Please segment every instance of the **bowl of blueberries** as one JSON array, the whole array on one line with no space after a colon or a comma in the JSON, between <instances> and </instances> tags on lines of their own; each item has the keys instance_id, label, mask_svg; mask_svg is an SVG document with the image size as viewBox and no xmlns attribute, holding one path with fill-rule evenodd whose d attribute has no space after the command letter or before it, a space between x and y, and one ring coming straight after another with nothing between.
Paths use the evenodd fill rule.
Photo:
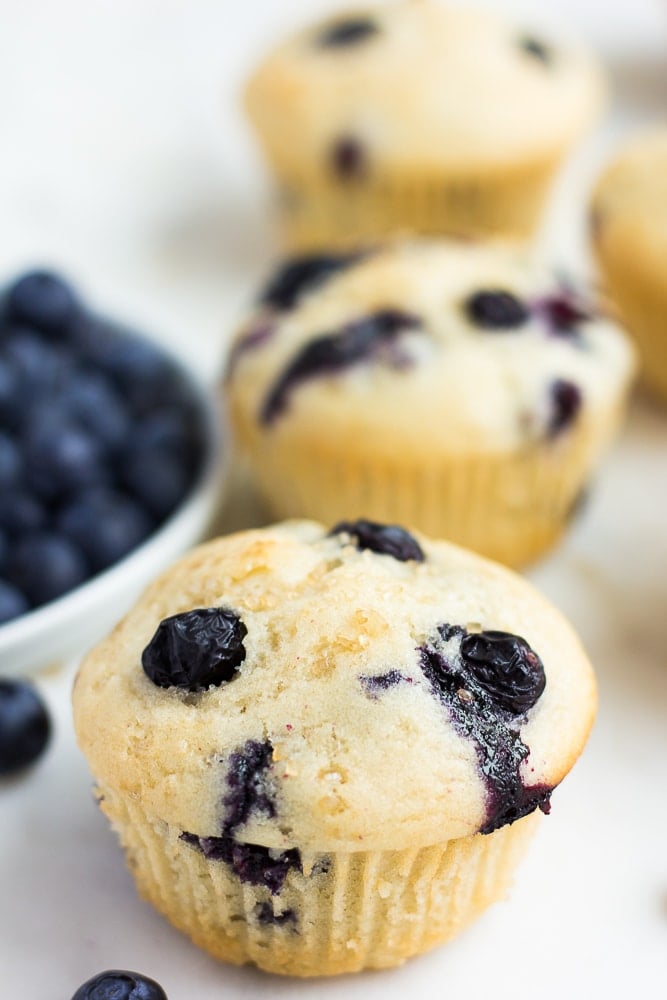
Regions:
<instances>
[{"instance_id":1,"label":"bowl of blueberries","mask_svg":"<svg viewBox=\"0 0 667 1000\"><path fill-rule=\"evenodd\" d=\"M205 536L220 502L224 482L219 415L210 394L178 360L150 340L90 310L68 282L51 271L31 271L10 282L0 299L0 673L21 673L57 663L81 653L118 620L146 583L183 551Z\"/></svg>"}]
</instances>

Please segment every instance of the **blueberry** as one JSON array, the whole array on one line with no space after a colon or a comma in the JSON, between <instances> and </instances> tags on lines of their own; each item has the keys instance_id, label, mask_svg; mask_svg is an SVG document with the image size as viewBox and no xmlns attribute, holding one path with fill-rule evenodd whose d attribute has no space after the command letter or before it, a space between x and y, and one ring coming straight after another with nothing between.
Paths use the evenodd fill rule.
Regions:
<instances>
[{"instance_id":1,"label":"blueberry","mask_svg":"<svg viewBox=\"0 0 667 1000\"><path fill-rule=\"evenodd\" d=\"M317 37L317 45L326 48L340 48L354 46L366 41L380 32L376 22L370 18L364 17L357 17L337 21L325 28Z\"/></svg>"},{"instance_id":2,"label":"blueberry","mask_svg":"<svg viewBox=\"0 0 667 1000\"><path fill-rule=\"evenodd\" d=\"M77 989L71 1000L167 1000L167 996L161 986L155 981L139 973L120 970L108 970L97 975L88 980Z\"/></svg>"},{"instance_id":3,"label":"blueberry","mask_svg":"<svg viewBox=\"0 0 667 1000\"><path fill-rule=\"evenodd\" d=\"M412 561L423 562L425 557L423 552L416 539L400 526L394 525L385 525L362 519L352 522L341 522L332 529L330 535L345 533L353 537L359 550L367 549L377 553L391 556L400 561Z\"/></svg>"},{"instance_id":4,"label":"blueberry","mask_svg":"<svg viewBox=\"0 0 667 1000\"><path fill-rule=\"evenodd\" d=\"M564 289L557 293L544 298L536 304L536 309L543 314L552 333L556 335L570 335L577 334L580 325L592 319L591 311L583 305L571 291Z\"/></svg>"},{"instance_id":5,"label":"blueberry","mask_svg":"<svg viewBox=\"0 0 667 1000\"><path fill-rule=\"evenodd\" d=\"M421 322L417 316L394 309L383 309L366 318L352 322L335 333L325 334L306 343L274 385L265 402L260 413L260 423L269 424L286 409L290 393L294 387L307 380L322 374L336 373L362 361L369 359L389 344L394 343L401 333L421 328Z\"/></svg>"},{"instance_id":6,"label":"blueberry","mask_svg":"<svg viewBox=\"0 0 667 1000\"><path fill-rule=\"evenodd\" d=\"M223 608L196 609L166 618L161 622L142 655L142 666L148 677L158 686L200 691L233 679L246 654L243 640L248 630L236 613Z\"/></svg>"},{"instance_id":7,"label":"blueberry","mask_svg":"<svg viewBox=\"0 0 667 1000\"><path fill-rule=\"evenodd\" d=\"M6 304L7 316L11 319L33 327L47 334L61 334L66 331L76 316L80 307L72 289L64 280L52 272L43 270L31 272L18 279L9 290Z\"/></svg>"},{"instance_id":8,"label":"blueberry","mask_svg":"<svg viewBox=\"0 0 667 1000\"><path fill-rule=\"evenodd\" d=\"M546 683L544 668L541 660L524 639L514 634L493 630L465 635L461 643L461 657L464 665L484 691L488 693L496 705L513 714L520 715L532 708L544 691Z\"/></svg>"},{"instance_id":9,"label":"blueberry","mask_svg":"<svg viewBox=\"0 0 667 1000\"><path fill-rule=\"evenodd\" d=\"M276 926L295 925L297 922L297 915L295 910L291 909L286 909L280 912L275 913L272 903L266 902L256 904L255 911L255 915L258 923L263 926Z\"/></svg>"},{"instance_id":10,"label":"blueberry","mask_svg":"<svg viewBox=\"0 0 667 1000\"><path fill-rule=\"evenodd\" d=\"M487 329L505 330L519 327L526 323L529 317L528 309L518 298L511 293L503 290L482 290L471 295L464 303L464 309L470 321L477 326Z\"/></svg>"},{"instance_id":11,"label":"blueberry","mask_svg":"<svg viewBox=\"0 0 667 1000\"><path fill-rule=\"evenodd\" d=\"M137 547L150 533L154 525L153 519L138 503L122 493L106 489L99 489L78 495L65 505L59 513L56 521L57 529L74 542L85 555L94 571L98 572L115 563Z\"/></svg>"},{"instance_id":12,"label":"blueberry","mask_svg":"<svg viewBox=\"0 0 667 1000\"><path fill-rule=\"evenodd\" d=\"M145 339L125 334L116 334L107 343L106 353L100 360L100 367L112 380L133 413L139 415L149 413L159 405L180 404L192 395L180 371L164 354L160 348Z\"/></svg>"},{"instance_id":13,"label":"blueberry","mask_svg":"<svg viewBox=\"0 0 667 1000\"><path fill-rule=\"evenodd\" d=\"M131 493L160 521L164 520L178 505L185 497L191 484L191 476L185 464L185 458L162 451L133 448L120 459L120 478L125 488Z\"/></svg>"},{"instance_id":14,"label":"blueberry","mask_svg":"<svg viewBox=\"0 0 667 1000\"><path fill-rule=\"evenodd\" d=\"M292 849L279 853L264 846L238 842L229 836L217 837L200 837L184 831L180 836L183 841L203 853L207 860L226 862L241 882L265 887L273 896L280 892L291 869L302 871L301 855L298 849Z\"/></svg>"},{"instance_id":15,"label":"blueberry","mask_svg":"<svg viewBox=\"0 0 667 1000\"><path fill-rule=\"evenodd\" d=\"M261 304L277 310L288 311L294 307L302 295L322 286L331 277L349 268L361 259L360 253L334 255L330 254L305 255L293 258L282 264L276 272L261 296Z\"/></svg>"},{"instance_id":16,"label":"blueberry","mask_svg":"<svg viewBox=\"0 0 667 1000\"><path fill-rule=\"evenodd\" d=\"M33 332L23 329L18 329L11 332L4 345L4 355L7 363L11 365L24 411L29 409L37 396L51 396L60 391L68 379L73 366L72 355L60 345L50 344Z\"/></svg>"},{"instance_id":17,"label":"blueberry","mask_svg":"<svg viewBox=\"0 0 667 1000\"><path fill-rule=\"evenodd\" d=\"M545 65L550 65L553 60L553 49L541 41L531 36L523 36L519 41L519 46L522 52Z\"/></svg>"},{"instance_id":18,"label":"blueberry","mask_svg":"<svg viewBox=\"0 0 667 1000\"><path fill-rule=\"evenodd\" d=\"M25 596L14 586L0 578L0 625L6 622L18 617L29 610L29 604Z\"/></svg>"},{"instance_id":19,"label":"blueberry","mask_svg":"<svg viewBox=\"0 0 667 1000\"><path fill-rule=\"evenodd\" d=\"M185 461L192 453L197 453L201 446L199 429L193 414L188 414L182 409L169 408L153 412L134 424L132 436L132 446L141 451L153 451L181 455Z\"/></svg>"},{"instance_id":20,"label":"blueberry","mask_svg":"<svg viewBox=\"0 0 667 1000\"><path fill-rule=\"evenodd\" d=\"M225 810L224 829L226 834L232 834L240 827L244 826L252 814L260 813L270 817L275 816L275 806L272 800L266 778L273 762L273 745L268 741L261 742L249 739L242 748L230 755L227 777L229 792L223 799Z\"/></svg>"},{"instance_id":21,"label":"blueberry","mask_svg":"<svg viewBox=\"0 0 667 1000\"><path fill-rule=\"evenodd\" d=\"M38 606L60 597L83 582L89 575L87 563L81 551L67 539L48 532L41 532L24 536L13 546L7 561L6 575L9 581L25 593L33 605Z\"/></svg>"},{"instance_id":22,"label":"blueberry","mask_svg":"<svg viewBox=\"0 0 667 1000\"><path fill-rule=\"evenodd\" d=\"M24 682L14 680L0 679L0 775L14 774L35 762L44 751L50 739L51 727L49 715L41 698L33 686Z\"/></svg>"},{"instance_id":23,"label":"blueberry","mask_svg":"<svg viewBox=\"0 0 667 1000\"><path fill-rule=\"evenodd\" d=\"M333 171L340 179L347 181L358 180L367 173L367 158L363 145L353 136L343 136L335 141L330 153L330 160Z\"/></svg>"},{"instance_id":24,"label":"blueberry","mask_svg":"<svg viewBox=\"0 0 667 1000\"><path fill-rule=\"evenodd\" d=\"M24 449L28 482L38 495L49 500L88 486L96 485L104 481L108 474L104 467L100 445L90 433L70 423L60 420L49 421L48 407L32 423L25 436Z\"/></svg>"},{"instance_id":25,"label":"blueberry","mask_svg":"<svg viewBox=\"0 0 667 1000\"><path fill-rule=\"evenodd\" d=\"M553 438L570 427L578 417L583 401L581 390L572 382L562 379L556 379L550 387L551 413L547 430L548 437Z\"/></svg>"},{"instance_id":26,"label":"blueberry","mask_svg":"<svg viewBox=\"0 0 667 1000\"><path fill-rule=\"evenodd\" d=\"M10 537L15 538L29 532L35 531L44 527L47 521L47 513L42 503L24 489L8 489L0 491L0 526Z\"/></svg>"},{"instance_id":27,"label":"blueberry","mask_svg":"<svg viewBox=\"0 0 667 1000\"><path fill-rule=\"evenodd\" d=\"M17 426L21 409L21 400L17 382L11 362L5 357L0 357L0 425L6 428Z\"/></svg>"},{"instance_id":28,"label":"blueberry","mask_svg":"<svg viewBox=\"0 0 667 1000\"><path fill-rule=\"evenodd\" d=\"M0 526L0 574L1 574L6 560L9 549L8 533L4 527Z\"/></svg>"},{"instance_id":29,"label":"blueberry","mask_svg":"<svg viewBox=\"0 0 667 1000\"><path fill-rule=\"evenodd\" d=\"M109 449L118 449L129 436L131 424L129 415L121 397L108 380L104 376L91 373L79 373L66 385L63 397L63 405L71 420L78 426L85 429Z\"/></svg>"},{"instance_id":30,"label":"blueberry","mask_svg":"<svg viewBox=\"0 0 667 1000\"><path fill-rule=\"evenodd\" d=\"M22 470L22 458L17 444L13 437L0 431L0 490L4 490L18 485Z\"/></svg>"}]
</instances>

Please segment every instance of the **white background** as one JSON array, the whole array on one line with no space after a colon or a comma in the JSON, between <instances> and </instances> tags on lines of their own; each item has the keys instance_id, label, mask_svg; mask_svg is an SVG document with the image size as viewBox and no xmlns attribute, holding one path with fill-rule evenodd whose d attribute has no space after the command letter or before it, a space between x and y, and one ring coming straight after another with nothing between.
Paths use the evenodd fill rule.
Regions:
<instances>
[{"instance_id":1,"label":"white background","mask_svg":"<svg viewBox=\"0 0 667 1000\"><path fill-rule=\"evenodd\" d=\"M667 530L667 413L639 401L585 513L563 547L530 575L573 619L598 669L601 698L599 721L582 761L554 798L554 808L519 875L511 900L494 908L459 940L396 971L301 984L215 964L137 899L112 837L91 801L89 776L73 744L68 703L71 668L39 681L57 718L52 751L28 777L0 787L0 1000L68 1000L82 979L108 966L135 968L157 977L172 1000L254 997L440 998L598 998L665 996L667 978ZM302 0L3 0L0 5L0 275L7 276L32 263L55 263L79 281L97 303L178 347L198 370L212 379L219 368L229 327L273 255L265 178L238 103L243 80L262 50L288 28L337 4ZM587 267L580 220L587 186L622 133L667 111L667 4L659 0L561 0L548 16L587 37L606 59L614 84L613 113L566 169L549 216L544 245L558 262L574 270ZM524 10L533 22L544 17L545 3L494 3Z\"/></svg>"}]
</instances>

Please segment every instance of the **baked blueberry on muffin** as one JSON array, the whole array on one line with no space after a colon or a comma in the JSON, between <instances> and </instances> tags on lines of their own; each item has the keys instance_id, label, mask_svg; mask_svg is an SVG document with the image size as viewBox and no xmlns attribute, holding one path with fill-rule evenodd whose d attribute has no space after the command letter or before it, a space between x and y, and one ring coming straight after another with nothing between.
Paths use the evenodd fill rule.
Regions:
<instances>
[{"instance_id":1,"label":"baked blueberry on muffin","mask_svg":"<svg viewBox=\"0 0 667 1000\"><path fill-rule=\"evenodd\" d=\"M364 244L386 234L400 232L528 235L535 229L551 179L561 160L598 114L605 91L600 71L589 54L571 45L556 44L486 12L467 10L430 0L417 3L405 1L343 13L304 30L269 54L248 85L246 100L248 112L279 185L285 240L296 249Z\"/></svg>"},{"instance_id":2,"label":"baked blueberry on muffin","mask_svg":"<svg viewBox=\"0 0 667 1000\"><path fill-rule=\"evenodd\" d=\"M232 963L252 962L269 971L306 976L394 965L451 937L505 892L536 819L583 748L595 711L595 685L588 661L568 624L530 585L510 572L447 543L430 541L398 527L360 519L325 527L312 522L293 522L218 539L199 548L157 580L123 623L85 659L74 690L77 737L96 778L101 806L119 834L141 894L210 953Z\"/></svg>"},{"instance_id":3,"label":"baked blueberry on muffin","mask_svg":"<svg viewBox=\"0 0 667 1000\"><path fill-rule=\"evenodd\" d=\"M432 535L448 538L512 565L522 565L547 551L564 529L577 498L606 448L619 421L633 366L632 352L623 335L579 295L508 248L436 241L400 244L354 256L301 258L282 266L233 345L227 379L228 400L238 442L250 457L259 487L277 516L310 516L329 522L360 516L412 525Z\"/></svg>"},{"instance_id":4,"label":"baked blueberry on muffin","mask_svg":"<svg viewBox=\"0 0 667 1000\"><path fill-rule=\"evenodd\" d=\"M642 364L641 377L646 386L663 400L667 400L667 128L663 128L635 137L621 148L598 182L593 198L591 217L591 231L593 247L606 291L637 342Z\"/></svg>"}]
</instances>

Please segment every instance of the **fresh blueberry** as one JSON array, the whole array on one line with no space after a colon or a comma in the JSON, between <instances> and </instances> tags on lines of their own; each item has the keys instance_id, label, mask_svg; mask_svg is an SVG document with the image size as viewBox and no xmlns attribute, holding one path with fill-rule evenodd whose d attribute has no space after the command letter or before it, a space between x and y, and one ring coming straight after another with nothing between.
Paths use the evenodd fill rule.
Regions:
<instances>
[{"instance_id":1,"label":"fresh blueberry","mask_svg":"<svg viewBox=\"0 0 667 1000\"><path fill-rule=\"evenodd\" d=\"M357 548L370 550L379 554L389 555L400 561L412 561L423 562L425 557L423 551L414 537L401 527L396 525L386 525L362 519L351 522L340 522L331 530L330 534L335 535L343 533L350 535L355 541Z\"/></svg>"},{"instance_id":2,"label":"fresh blueberry","mask_svg":"<svg viewBox=\"0 0 667 1000\"><path fill-rule=\"evenodd\" d=\"M494 703L512 714L520 715L532 708L544 691L546 683L544 668L541 660L524 639L517 635L495 630L489 630L464 636L461 643L461 657L464 665L484 691L488 693Z\"/></svg>"},{"instance_id":3,"label":"fresh blueberry","mask_svg":"<svg viewBox=\"0 0 667 1000\"><path fill-rule=\"evenodd\" d=\"M131 424L130 417L119 394L104 376L91 373L79 373L68 382L63 395L63 405L71 420L80 427L85 429L106 447L113 450L118 449L129 436Z\"/></svg>"},{"instance_id":4,"label":"fresh blueberry","mask_svg":"<svg viewBox=\"0 0 667 1000\"><path fill-rule=\"evenodd\" d=\"M532 36L523 36L519 41L519 46L522 52L545 65L550 65L553 60L553 49L543 42Z\"/></svg>"},{"instance_id":5,"label":"fresh blueberry","mask_svg":"<svg viewBox=\"0 0 667 1000\"><path fill-rule=\"evenodd\" d=\"M192 452L196 453L200 446L199 428L193 414L188 414L181 409L167 408L152 413L135 423L132 434L132 446L140 451L155 451L180 455L185 461Z\"/></svg>"},{"instance_id":6,"label":"fresh blueberry","mask_svg":"<svg viewBox=\"0 0 667 1000\"><path fill-rule=\"evenodd\" d=\"M551 414L547 430L547 437L554 438L567 429L574 423L580 412L583 401L582 393L578 386L568 380L556 379L550 388Z\"/></svg>"},{"instance_id":7,"label":"fresh blueberry","mask_svg":"<svg viewBox=\"0 0 667 1000\"><path fill-rule=\"evenodd\" d=\"M71 1000L167 1000L167 995L159 984L154 980L135 972L120 970L108 970L97 975L88 980L77 989Z\"/></svg>"},{"instance_id":8,"label":"fresh blueberry","mask_svg":"<svg viewBox=\"0 0 667 1000\"><path fill-rule=\"evenodd\" d=\"M47 409L33 421L25 437L24 448L28 482L39 496L49 499L65 495L82 488L100 484L109 476L104 466L101 446L90 433L72 424L56 420L49 422Z\"/></svg>"},{"instance_id":9,"label":"fresh blueberry","mask_svg":"<svg viewBox=\"0 0 667 1000\"><path fill-rule=\"evenodd\" d=\"M400 334L421 328L421 322L417 316L394 309L383 309L365 318L350 323L337 332L323 335L306 343L274 385L265 402L260 413L260 423L270 424L286 409L291 392L299 384L319 375L335 373L371 358L388 345L395 343Z\"/></svg>"},{"instance_id":10,"label":"fresh blueberry","mask_svg":"<svg viewBox=\"0 0 667 1000\"><path fill-rule=\"evenodd\" d=\"M142 666L148 677L159 687L175 687L192 691L200 691L233 679L246 654L243 640L248 630L236 613L223 608L196 609L166 618L161 622L142 655Z\"/></svg>"},{"instance_id":11,"label":"fresh blueberry","mask_svg":"<svg viewBox=\"0 0 667 1000\"><path fill-rule=\"evenodd\" d=\"M19 390L12 363L5 357L0 356L0 425L5 428L13 428L18 425L21 411L21 402Z\"/></svg>"},{"instance_id":12,"label":"fresh blueberry","mask_svg":"<svg viewBox=\"0 0 667 1000\"><path fill-rule=\"evenodd\" d=\"M528 309L518 298L511 293L503 290L495 289L476 292L467 299L464 304L464 309L470 321L475 325L485 329L504 330L517 328L525 324L529 317Z\"/></svg>"},{"instance_id":13,"label":"fresh blueberry","mask_svg":"<svg viewBox=\"0 0 667 1000\"><path fill-rule=\"evenodd\" d=\"M9 489L0 491L0 528L4 529L8 536L14 539L26 533L39 530L44 527L47 521L47 513L42 503L24 489Z\"/></svg>"},{"instance_id":14,"label":"fresh blueberry","mask_svg":"<svg viewBox=\"0 0 667 1000\"><path fill-rule=\"evenodd\" d=\"M0 679L0 775L6 776L22 770L36 761L44 751L50 739L51 729L50 719L44 703L33 686L21 681Z\"/></svg>"},{"instance_id":15,"label":"fresh blueberry","mask_svg":"<svg viewBox=\"0 0 667 1000\"><path fill-rule=\"evenodd\" d=\"M137 547L150 534L155 522L138 503L123 493L107 489L97 489L80 494L67 503L59 512L56 523L58 531L72 540L85 555L94 571L98 572L115 563Z\"/></svg>"},{"instance_id":16,"label":"fresh blueberry","mask_svg":"<svg viewBox=\"0 0 667 1000\"><path fill-rule=\"evenodd\" d=\"M47 334L61 334L67 330L79 311L80 307L72 289L65 281L53 272L42 270L28 273L17 280L8 292L6 307L8 318L35 328Z\"/></svg>"},{"instance_id":17,"label":"fresh blueberry","mask_svg":"<svg viewBox=\"0 0 667 1000\"><path fill-rule=\"evenodd\" d=\"M29 610L29 604L25 596L14 586L0 578L0 625L6 622L18 617Z\"/></svg>"},{"instance_id":18,"label":"fresh blueberry","mask_svg":"<svg viewBox=\"0 0 667 1000\"><path fill-rule=\"evenodd\" d=\"M9 550L9 546L8 533L4 527L0 526L0 575L1 575Z\"/></svg>"},{"instance_id":19,"label":"fresh blueberry","mask_svg":"<svg viewBox=\"0 0 667 1000\"><path fill-rule=\"evenodd\" d=\"M0 490L4 490L18 485L21 476L22 468L22 457L16 441L9 435L0 430Z\"/></svg>"},{"instance_id":20,"label":"fresh blueberry","mask_svg":"<svg viewBox=\"0 0 667 1000\"><path fill-rule=\"evenodd\" d=\"M138 416L151 412L160 405L179 405L191 395L180 370L166 357L161 349L147 340L127 334L117 333L107 341L107 350L100 362L100 367L111 379L133 413Z\"/></svg>"},{"instance_id":21,"label":"fresh blueberry","mask_svg":"<svg viewBox=\"0 0 667 1000\"><path fill-rule=\"evenodd\" d=\"M288 311L294 307L303 294L319 288L335 275L349 268L361 259L360 253L336 254L320 254L295 257L282 264L276 272L261 296L261 304L280 311Z\"/></svg>"},{"instance_id":22,"label":"fresh blueberry","mask_svg":"<svg viewBox=\"0 0 667 1000\"><path fill-rule=\"evenodd\" d=\"M28 410L36 396L51 396L61 391L68 379L73 366L73 358L69 351L58 344L49 343L29 330L19 329L11 332L4 346L4 355L7 362L11 365L24 408Z\"/></svg>"},{"instance_id":23,"label":"fresh blueberry","mask_svg":"<svg viewBox=\"0 0 667 1000\"><path fill-rule=\"evenodd\" d=\"M160 521L167 517L185 497L191 484L191 475L181 456L162 451L133 448L120 459L120 477L123 485L130 492Z\"/></svg>"},{"instance_id":24,"label":"fresh blueberry","mask_svg":"<svg viewBox=\"0 0 667 1000\"><path fill-rule=\"evenodd\" d=\"M336 176L345 181L359 180L367 173L367 157L363 146L358 139L353 136L343 136L336 140L331 150L330 157L331 166Z\"/></svg>"},{"instance_id":25,"label":"fresh blueberry","mask_svg":"<svg viewBox=\"0 0 667 1000\"><path fill-rule=\"evenodd\" d=\"M82 583L89 576L89 569L81 550L65 538L46 531L24 536L13 546L7 561L6 575L9 581L25 593L33 605L38 606L55 599Z\"/></svg>"},{"instance_id":26,"label":"fresh blueberry","mask_svg":"<svg viewBox=\"0 0 667 1000\"><path fill-rule=\"evenodd\" d=\"M345 48L357 45L368 40L373 36L379 33L379 28L376 22L370 18L364 17L357 17L337 21L327 27L318 35L317 44L325 48Z\"/></svg>"}]
</instances>

